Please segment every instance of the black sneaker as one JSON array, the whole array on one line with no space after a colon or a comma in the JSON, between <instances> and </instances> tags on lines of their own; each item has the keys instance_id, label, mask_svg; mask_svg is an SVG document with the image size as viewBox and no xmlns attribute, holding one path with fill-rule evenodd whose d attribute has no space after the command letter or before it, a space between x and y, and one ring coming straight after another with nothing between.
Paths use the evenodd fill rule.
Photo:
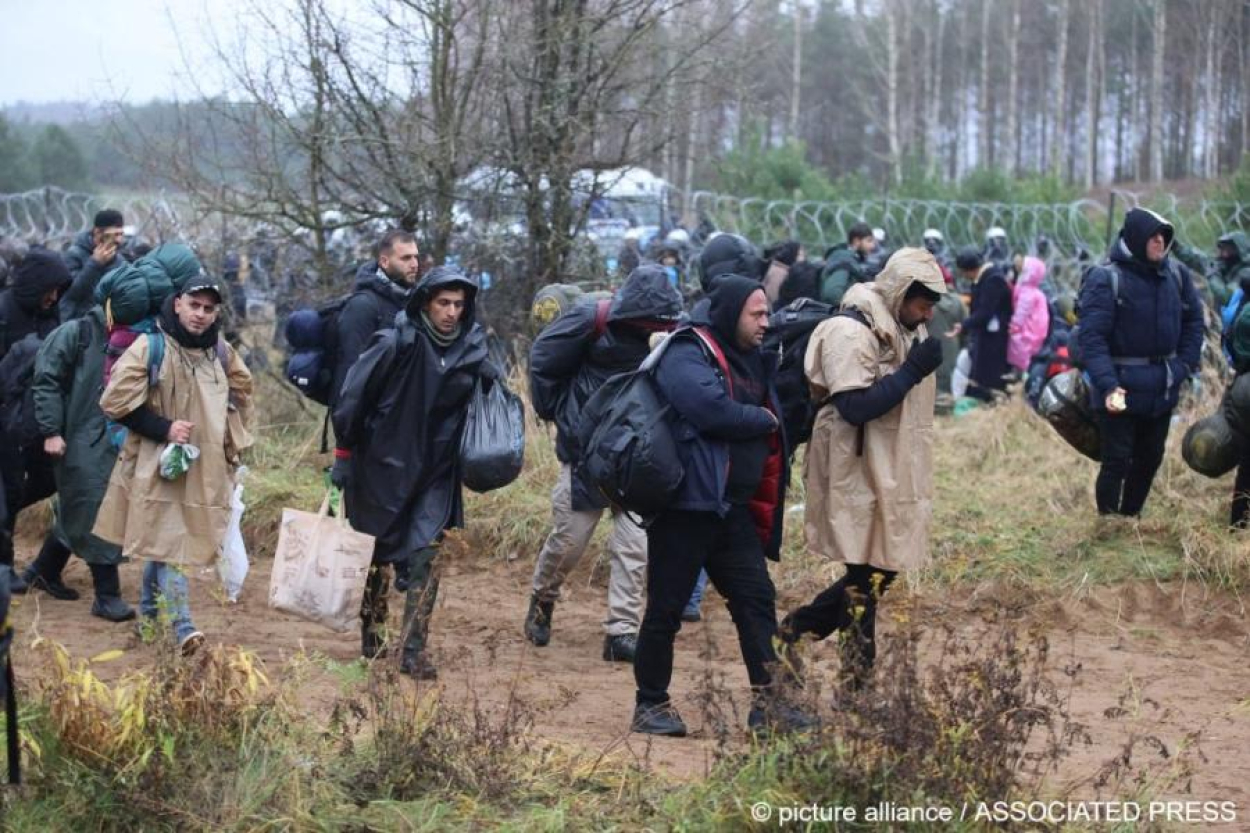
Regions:
<instances>
[{"instance_id":1,"label":"black sneaker","mask_svg":"<svg viewBox=\"0 0 1250 833\"><path fill-rule=\"evenodd\" d=\"M80 594L75 590L67 586L59 579L48 579L28 568L22 573L22 577L29 587L43 592L56 599L66 601L76 601L80 599Z\"/></svg>"},{"instance_id":2,"label":"black sneaker","mask_svg":"<svg viewBox=\"0 0 1250 833\"><path fill-rule=\"evenodd\" d=\"M808 732L815 730L819 725L818 719L807 714L799 709L780 700L772 700L758 703L750 710L748 718L748 729L755 735L774 733L779 734L786 734Z\"/></svg>"},{"instance_id":3,"label":"black sneaker","mask_svg":"<svg viewBox=\"0 0 1250 833\"><path fill-rule=\"evenodd\" d=\"M405 652L401 658L400 672L419 680L433 681L437 679L438 675L437 669L429 659L425 651L415 653Z\"/></svg>"},{"instance_id":4,"label":"black sneaker","mask_svg":"<svg viewBox=\"0 0 1250 833\"><path fill-rule=\"evenodd\" d=\"M554 602L541 602L536 595L531 598L524 625L524 632L527 639L537 647L543 647L549 643L551 636L551 629L554 607Z\"/></svg>"},{"instance_id":5,"label":"black sneaker","mask_svg":"<svg viewBox=\"0 0 1250 833\"><path fill-rule=\"evenodd\" d=\"M673 737L685 737L687 733L687 728L675 708L669 703L659 705L637 704L631 722L631 732Z\"/></svg>"},{"instance_id":6,"label":"black sneaker","mask_svg":"<svg viewBox=\"0 0 1250 833\"><path fill-rule=\"evenodd\" d=\"M632 663L635 658L637 638L637 634L621 634L617 635L604 635L603 660L612 661Z\"/></svg>"},{"instance_id":7,"label":"black sneaker","mask_svg":"<svg viewBox=\"0 0 1250 833\"><path fill-rule=\"evenodd\" d=\"M96 596L91 609L91 614L111 622L125 622L136 618L135 610L119 597L115 596Z\"/></svg>"}]
</instances>

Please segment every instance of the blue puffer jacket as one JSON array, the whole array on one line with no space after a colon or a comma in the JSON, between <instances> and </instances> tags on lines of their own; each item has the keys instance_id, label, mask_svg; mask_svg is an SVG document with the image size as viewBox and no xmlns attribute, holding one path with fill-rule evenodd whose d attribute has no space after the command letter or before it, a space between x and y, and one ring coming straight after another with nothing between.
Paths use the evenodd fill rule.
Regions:
<instances>
[{"instance_id":1,"label":"blue puffer jacket","mask_svg":"<svg viewBox=\"0 0 1250 833\"><path fill-rule=\"evenodd\" d=\"M763 408L742 404L730 396L725 379L690 328L680 328L673 336L654 374L660 392L673 408L670 424L685 474L673 509L714 512L723 517L731 508L725 497L730 461L730 442L764 436L775 436L761 483L750 508L767 557L776 560L779 556L785 488L788 478L788 457L783 430L775 430L776 421ZM782 413L773 381L778 358L775 353L763 356L770 410ZM697 326L707 326L711 323L697 311L693 323Z\"/></svg>"},{"instance_id":2,"label":"blue puffer jacket","mask_svg":"<svg viewBox=\"0 0 1250 833\"><path fill-rule=\"evenodd\" d=\"M1176 407L1181 382L1199 369L1204 331L1202 302L1186 267L1168 257L1153 265L1145 257L1148 238L1162 231L1169 246L1173 237L1173 227L1153 212L1137 208L1130 211L1110 254L1111 264L1093 268L1083 281L1079 299L1080 323L1078 334L1084 367L1091 381L1091 403L1096 410L1105 410L1105 397L1119 385L1127 392L1127 414L1158 417ZM1113 288L1113 273L1119 271L1118 301Z\"/></svg>"}]
</instances>

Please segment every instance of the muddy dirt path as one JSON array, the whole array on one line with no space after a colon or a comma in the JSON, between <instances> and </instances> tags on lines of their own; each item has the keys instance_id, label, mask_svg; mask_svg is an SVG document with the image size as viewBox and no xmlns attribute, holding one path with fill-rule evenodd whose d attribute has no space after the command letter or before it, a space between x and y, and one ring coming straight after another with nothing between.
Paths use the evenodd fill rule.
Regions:
<instances>
[{"instance_id":1,"label":"muddy dirt path","mask_svg":"<svg viewBox=\"0 0 1250 833\"><path fill-rule=\"evenodd\" d=\"M1026 603L1023 618L1046 628L1055 665L1080 664L1071 699L1073 717L1088 726L1094 744L1077 749L1055 778L1085 794L1098 768L1117 753L1130 731L1155 735L1173 750L1195 731L1205 756L1192 781L1192 799L1238 802L1240 818L1250 824L1250 620L1235 600L1206 598L1194 587L1138 585L1100 591L1078 600ZM450 564L445 572L432 637L443 686L453 696L477 695L485 703L502 703L512 686L526 701L561 705L540 711L535 727L541 736L594 753L605 750L646 761L676 777L699 777L712 765L716 743L702 713L699 691L710 677L724 680L717 688L731 693L739 727L745 722L746 684L729 615L714 592L706 602L704 622L686 625L678 638L673 695L695 736L684 740L649 740L626 733L634 692L630 668L600 659L605 594L586 565L575 572L555 613L553 642L536 650L521 635L531 563L517 561ZM341 669L358 657L358 635L337 635L266 608L270 559L256 561L239 605L221 602L214 573L191 577L195 622L212 640L237 643L258 653L272 675L301 651L318 659L299 695L312 714L325 714L347 684ZM84 565L75 560L66 572L67 582L84 594L80 602L60 602L40 593L18 598L14 618L19 635L14 658L20 682L39 675L41 658L28 647L36 635L64 644L75 657L89 658L110 649L124 649L124 656L96 667L106 680L151 663L154 647L140 643L130 625L111 625L89 616L90 580ZM921 597L914 602L924 614L975 625L975 605ZM812 672L830 677L836 662L833 647L819 646L811 657ZM125 598L137 601L140 564L122 567ZM30 541L19 548L19 564L34 557ZM397 617L403 601L392 595L392 617ZM783 611L801 599L782 598ZM808 581L800 592L818 589Z\"/></svg>"}]
</instances>

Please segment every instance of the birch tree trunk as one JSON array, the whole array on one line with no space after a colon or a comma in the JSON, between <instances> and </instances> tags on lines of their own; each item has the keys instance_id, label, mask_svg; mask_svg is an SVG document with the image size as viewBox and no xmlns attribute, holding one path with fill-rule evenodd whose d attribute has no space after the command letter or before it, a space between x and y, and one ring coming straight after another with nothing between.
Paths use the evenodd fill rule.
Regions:
<instances>
[{"instance_id":1,"label":"birch tree trunk","mask_svg":"<svg viewBox=\"0 0 1250 833\"><path fill-rule=\"evenodd\" d=\"M990 16L991 0L982 0L981 8L980 79L978 94L978 157L976 161L977 166L984 166L988 164L991 156L991 133L989 99L989 74Z\"/></svg>"},{"instance_id":2,"label":"birch tree trunk","mask_svg":"<svg viewBox=\"0 0 1250 833\"><path fill-rule=\"evenodd\" d=\"M803 5L796 0L793 4L793 45L789 125L788 137L796 141L799 137L799 127L802 68Z\"/></svg>"},{"instance_id":3,"label":"birch tree trunk","mask_svg":"<svg viewBox=\"0 0 1250 833\"><path fill-rule=\"evenodd\" d=\"M1149 154L1149 177L1156 182L1163 179L1163 72L1166 42L1166 0L1155 0L1152 31L1151 93L1150 97L1149 120L1150 149Z\"/></svg>"},{"instance_id":4,"label":"birch tree trunk","mask_svg":"<svg viewBox=\"0 0 1250 833\"><path fill-rule=\"evenodd\" d=\"M1008 86L1006 128L1005 133L1008 143L1005 167L1009 173L1014 175L1019 167L1018 119L1019 71L1019 47L1021 20L1021 9L1020 0L1011 0L1009 27L1007 35L1008 57Z\"/></svg>"},{"instance_id":5,"label":"birch tree trunk","mask_svg":"<svg viewBox=\"0 0 1250 833\"><path fill-rule=\"evenodd\" d=\"M1059 0L1058 11L1057 51L1054 77L1055 81L1055 99L1051 152L1048 168L1055 174L1062 175L1063 171L1064 147L1067 139L1066 122L1066 85L1067 79L1066 72L1070 15L1070 0Z\"/></svg>"},{"instance_id":6,"label":"birch tree trunk","mask_svg":"<svg viewBox=\"0 0 1250 833\"><path fill-rule=\"evenodd\" d=\"M905 17L905 11L902 7L904 0L890 0L885 7L887 33L887 76L886 80L887 104L887 137L893 181L897 184L902 181L901 150L899 127L898 100L899 96L899 55L900 27L901 19Z\"/></svg>"},{"instance_id":7,"label":"birch tree trunk","mask_svg":"<svg viewBox=\"0 0 1250 833\"><path fill-rule=\"evenodd\" d=\"M1084 172L1084 186L1088 189L1094 185L1097 175L1097 160L1100 128L1101 80L1099 73L1099 56L1102 51L1102 0L1090 0L1086 63L1085 72L1085 95L1087 136Z\"/></svg>"}]
</instances>

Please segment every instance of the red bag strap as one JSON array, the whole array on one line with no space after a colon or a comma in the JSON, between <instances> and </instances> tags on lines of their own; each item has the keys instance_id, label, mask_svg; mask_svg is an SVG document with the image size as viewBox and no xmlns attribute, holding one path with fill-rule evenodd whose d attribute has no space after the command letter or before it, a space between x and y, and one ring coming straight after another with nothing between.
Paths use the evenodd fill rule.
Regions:
<instances>
[{"instance_id":1,"label":"red bag strap","mask_svg":"<svg viewBox=\"0 0 1250 833\"><path fill-rule=\"evenodd\" d=\"M611 299L602 299L597 302L596 307L594 323L594 338L596 341L603 336L606 331L611 303Z\"/></svg>"},{"instance_id":2,"label":"red bag strap","mask_svg":"<svg viewBox=\"0 0 1250 833\"><path fill-rule=\"evenodd\" d=\"M710 331L706 327L696 326L691 329L696 334L703 344L705 349L711 354L719 367L726 381L730 396L733 397L733 382L727 359L720 345Z\"/></svg>"}]
</instances>

